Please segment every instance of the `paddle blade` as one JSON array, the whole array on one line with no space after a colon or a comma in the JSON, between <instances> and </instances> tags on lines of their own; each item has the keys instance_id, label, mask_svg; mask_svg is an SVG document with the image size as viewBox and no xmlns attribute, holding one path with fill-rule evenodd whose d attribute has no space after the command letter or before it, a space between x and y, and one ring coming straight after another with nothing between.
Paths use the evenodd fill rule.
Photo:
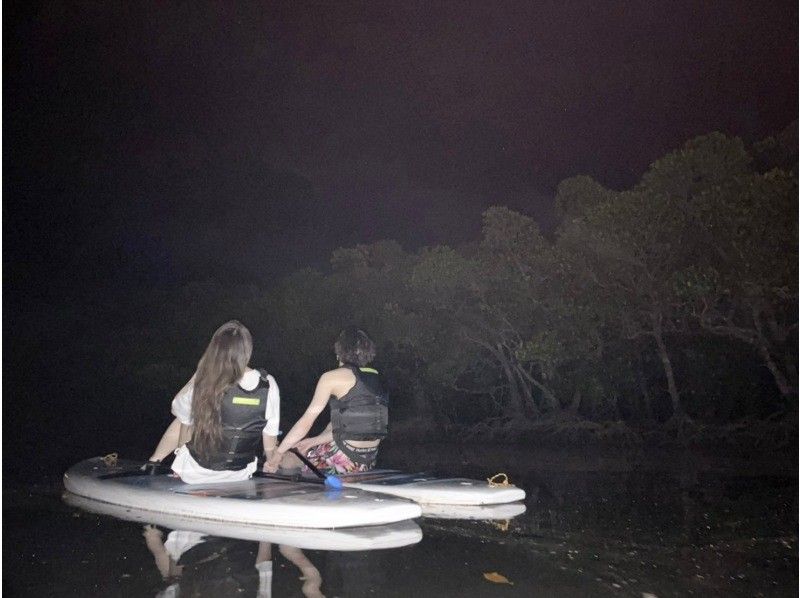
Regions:
<instances>
[{"instance_id":1,"label":"paddle blade","mask_svg":"<svg viewBox=\"0 0 800 598\"><path fill-rule=\"evenodd\" d=\"M338 477L327 475L325 478L325 485L333 489L341 489L343 486L342 481Z\"/></svg>"}]
</instances>

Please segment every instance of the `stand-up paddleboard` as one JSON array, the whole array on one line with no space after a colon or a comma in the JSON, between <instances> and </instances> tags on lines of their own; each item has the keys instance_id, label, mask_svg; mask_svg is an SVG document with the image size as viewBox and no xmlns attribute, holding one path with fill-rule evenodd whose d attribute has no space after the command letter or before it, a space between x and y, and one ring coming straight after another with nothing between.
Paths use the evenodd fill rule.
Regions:
<instances>
[{"instance_id":1,"label":"stand-up paddleboard","mask_svg":"<svg viewBox=\"0 0 800 598\"><path fill-rule=\"evenodd\" d=\"M141 463L117 459L111 466L99 457L78 463L64 474L64 487L72 494L121 507L191 519L262 526L327 529L388 524L420 517L422 508L410 501L350 488L331 490L320 484L260 478L237 482L187 485L172 475L145 475L139 469Z\"/></svg>"},{"instance_id":2,"label":"stand-up paddleboard","mask_svg":"<svg viewBox=\"0 0 800 598\"><path fill-rule=\"evenodd\" d=\"M525 491L511 484L494 484L486 481L462 478L442 478L420 473L412 474L391 470L373 470L371 471L340 475L339 477L346 489L359 489L409 499L424 505L486 505L510 503L525 500Z\"/></svg>"},{"instance_id":3,"label":"stand-up paddleboard","mask_svg":"<svg viewBox=\"0 0 800 598\"><path fill-rule=\"evenodd\" d=\"M306 529L258 526L245 523L223 522L190 518L166 513L135 509L90 499L66 492L62 499L69 505L93 513L110 516L124 520L156 525L170 529L186 530L209 536L217 536L249 541L267 542L288 545L302 549L344 551L359 551L396 548L418 543L422 538L422 529L413 521L409 520L383 525L336 529Z\"/></svg>"}]
</instances>

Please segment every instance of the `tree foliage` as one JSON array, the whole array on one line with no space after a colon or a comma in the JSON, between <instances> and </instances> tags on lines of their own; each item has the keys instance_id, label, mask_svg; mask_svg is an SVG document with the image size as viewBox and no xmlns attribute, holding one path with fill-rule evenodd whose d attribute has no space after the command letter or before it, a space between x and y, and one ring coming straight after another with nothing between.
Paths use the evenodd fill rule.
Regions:
<instances>
[{"instance_id":1,"label":"tree foliage","mask_svg":"<svg viewBox=\"0 0 800 598\"><path fill-rule=\"evenodd\" d=\"M552 237L544 237L534 219L502 206L486 210L479 242L461 247L435 246L408 253L391 241L340 249L332 255L330 272L300 272L267 295L264 305L272 305L274 329L294 337L291 353L313 364L312 352L328 353L337 328L348 323L363 325L380 341L388 370L403 377L397 391L417 413L435 414L438 421L475 421L484 417L526 421L566 414L597 419L649 420L743 413L740 405L724 407L727 396L739 396L732 386L754 389L764 404L774 405L775 395L796 399L797 265L797 170L759 170L768 149L783 160L780 142L772 140L750 150L738 139L715 133L694 139L653 163L633 188L615 191L584 175L561 182L554 200L562 221ZM762 365L771 372L774 386L765 389ZM738 366L725 369L732 363L750 363L748 375ZM713 375L698 375L703 368L714 368Z\"/></svg>"},{"instance_id":2,"label":"tree foliage","mask_svg":"<svg viewBox=\"0 0 800 598\"><path fill-rule=\"evenodd\" d=\"M181 305L179 315L120 335L121 355L133 356L123 374L151 380L184 377L191 366L160 368L146 340L159 335L176 341L161 359L178 365L180 352L198 356L209 333L223 320L238 316L252 329L256 342L256 360L276 375L286 398L284 414L290 421L306 405L318 373L334 366L333 343L338 330L349 323L364 327L379 343L378 365L388 376L396 415L441 427L490 421L526 426L538 420L569 417L596 421L665 422L671 418L719 421L750 415L763 416L797 401L797 170L790 144L793 129L748 148L741 140L716 133L699 137L654 162L631 189L611 190L586 175L566 179L558 186L555 202L561 223L546 235L531 217L499 205L485 210L480 238L459 248L442 245L408 251L392 240L344 247L333 252L329 268L300 270L266 290L243 286L234 290L206 282L182 289L181 297L157 297L139 307L142 321L168 301ZM189 340L180 337L186 329L197 331Z\"/></svg>"}]
</instances>

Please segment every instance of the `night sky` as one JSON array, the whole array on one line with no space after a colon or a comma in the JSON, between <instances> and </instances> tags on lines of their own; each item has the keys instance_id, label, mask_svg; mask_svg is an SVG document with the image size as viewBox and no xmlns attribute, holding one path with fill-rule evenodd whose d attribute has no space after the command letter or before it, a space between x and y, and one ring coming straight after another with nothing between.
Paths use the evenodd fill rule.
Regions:
<instances>
[{"instance_id":1,"label":"night sky","mask_svg":"<svg viewBox=\"0 0 800 598\"><path fill-rule=\"evenodd\" d=\"M80 284L85 288L122 276L161 285L207 277L264 282L305 265L323 265L334 248L393 237L411 250L426 244L462 242L477 237L482 209L493 204L509 205L550 224L554 191L560 179L585 173L616 189L635 183L650 162L694 136L717 129L753 141L781 130L797 116L797 2L679 0L675 2L474 2L266 3L176 3L108 2L64 3L4 2L4 288L15 297L60 291Z\"/></svg>"}]
</instances>

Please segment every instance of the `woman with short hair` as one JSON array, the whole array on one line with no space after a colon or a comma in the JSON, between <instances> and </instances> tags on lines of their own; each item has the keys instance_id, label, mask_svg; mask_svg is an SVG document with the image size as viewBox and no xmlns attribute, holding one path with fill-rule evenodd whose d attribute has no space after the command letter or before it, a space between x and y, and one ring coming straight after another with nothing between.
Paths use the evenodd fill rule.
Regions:
<instances>
[{"instance_id":1,"label":"woman with short hair","mask_svg":"<svg viewBox=\"0 0 800 598\"><path fill-rule=\"evenodd\" d=\"M363 330L351 325L340 333L333 347L340 367L320 375L312 400L304 414L296 423L264 466L265 471L276 472L286 452L294 447L318 468L332 474L337 474L368 470L374 467L380 441L388 434L388 397L378 371L370 365L376 355L375 344ZM304 438L326 405L330 405L331 422L319 436Z\"/></svg>"}]
</instances>

